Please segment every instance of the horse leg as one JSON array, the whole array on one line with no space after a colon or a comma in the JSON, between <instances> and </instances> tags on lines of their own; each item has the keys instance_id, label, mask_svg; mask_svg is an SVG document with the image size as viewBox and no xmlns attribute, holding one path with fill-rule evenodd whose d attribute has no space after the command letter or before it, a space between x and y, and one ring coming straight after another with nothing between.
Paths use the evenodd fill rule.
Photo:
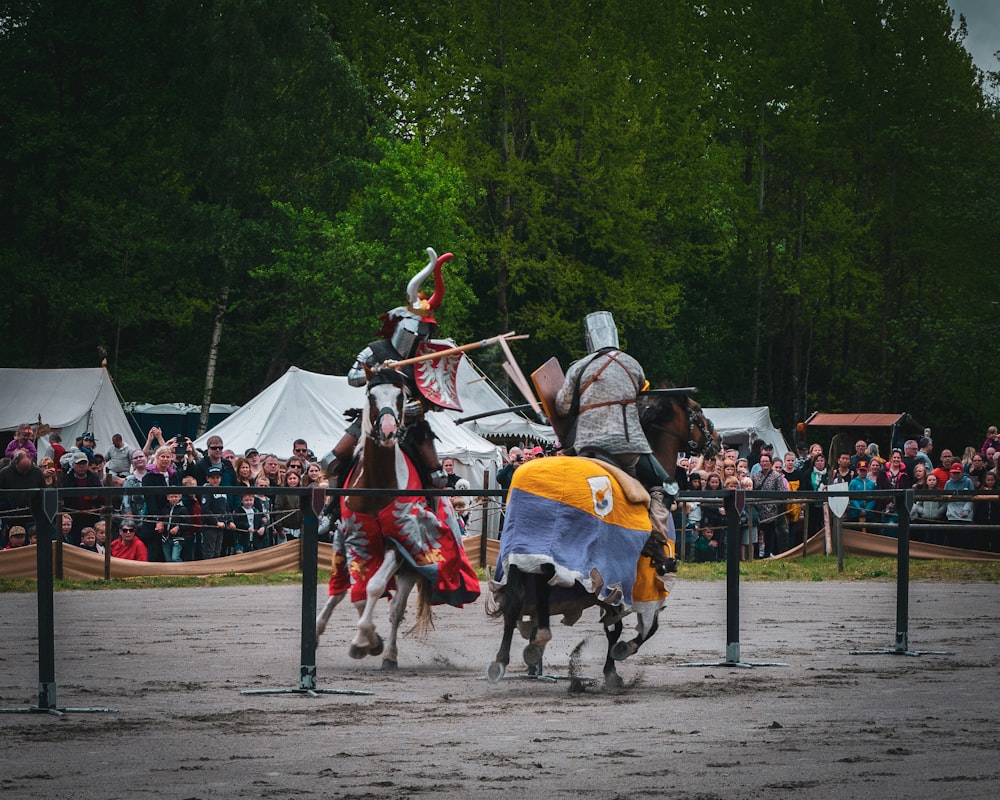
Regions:
<instances>
[{"instance_id":1,"label":"horse leg","mask_svg":"<svg viewBox=\"0 0 1000 800\"><path fill-rule=\"evenodd\" d=\"M624 684L617 672L615 660L612 654L618 643L623 630L623 623L620 616L615 623L604 628L608 643L608 649L603 671L606 690L620 690Z\"/></svg>"},{"instance_id":2,"label":"horse leg","mask_svg":"<svg viewBox=\"0 0 1000 800\"><path fill-rule=\"evenodd\" d=\"M389 620L390 624L390 633L385 648L381 668L383 670L396 670L398 666L397 657L397 638L398 630L405 616L408 598L418 578L417 573L412 570L408 569L399 571L397 578L397 591L390 604Z\"/></svg>"},{"instance_id":3,"label":"horse leg","mask_svg":"<svg viewBox=\"0 0 1000 800\"><path fill-rule=\"evenodd\" d=\"M551 586L548 582L554 574L554 567L546 565L541 573L533 575L535 597L536 619L536 627L529 643L524 649L522 656L525 663L529 668L529 674L538 677L543 674L542 663L545 647L551 639L550 618L550 598Z\"/></svg>"},{"instance_id":4,"label":"horse leg","mask_svg":"<svg viewBox=\"0 0 1000 800\"><path fill-rule=\"evenodd\" d=\"M327 600L316 619L316 634L317 640L324 633L331 615L333 611L346 596L347 591L329 596Z\"/></svg>"},{"instance_id":5,"label":"horse leg","mask_svg":"<svg viewBox=\"0 0 1000 800\"><path fill-rule=\"evenodd\" d=\"M637 616L636 637L629 641L625 642L620 641L614 645L610 652L611 657L617 661L622 661L637 652L640 646L647 640L655 634L658 629L658 615L665 602L658 600L636 603L633 608Z\"/></svg>"},{"instance_id":6,"label":"horse leg","mask_svg":"<svg viewBox=\"0 0 1000 800\"><path fill-rule=\"evenodd\" d=\"M493 662L488 665L487 672L487 678L490 683L496 684L502 679L509 664L513 633L521 616L524 606L524 574L515 566L511 566L508 572L505 583L496 593L498 602L503 616L504 624L500 647Z\"/></svg>"},{"instance_id":7,"label":"horse leg","mask_svg":"<svg viewBox=\"0 0 1000 800\"><path fill-rule=\"evenodd\" d=\"M349 655L353 658L359 659L369 655L376 655L382 652L382 639L376 634L373 619L374 611L377 601L382 595L396 569L398 558L396 550L390 547L386 551L383 563L368 581L365 600L354 605L359 608L360 616L357 626L359 630L350 644Z\"/></svg>"}]
</instances>

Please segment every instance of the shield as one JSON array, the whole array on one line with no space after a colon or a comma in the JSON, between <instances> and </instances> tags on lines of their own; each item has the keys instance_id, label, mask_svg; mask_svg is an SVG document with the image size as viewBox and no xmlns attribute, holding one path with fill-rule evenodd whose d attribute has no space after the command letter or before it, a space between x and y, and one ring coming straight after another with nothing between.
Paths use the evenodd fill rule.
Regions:
<instances>
[{"instance_id":1,"label":"shield","mask_svg":"<svg viewBox=\"0 0 1000 800\"><path fill-rule=\"evenodd\" d=\"M463 410L457 393L457 370L463 353L459 352L420 362L413 365L415 381L418 389L425 398L438 406L459 411ZM423 341L418 347L417 352L418 356L441 351L454 349L449 345Z\"/></svg>"},{"instance_id":2,"label":"shield","mask_svg":"<svg viewBox=\"0 0 1000 800\"><path fill-rule=\"evenodd\" d=\"M849 498L846 494L841 494L849 491L849 485L846 483L828 485L827 490L831 495L827 501L831 512L841 519L848 506Z\"/></svg>"}]
</instances>

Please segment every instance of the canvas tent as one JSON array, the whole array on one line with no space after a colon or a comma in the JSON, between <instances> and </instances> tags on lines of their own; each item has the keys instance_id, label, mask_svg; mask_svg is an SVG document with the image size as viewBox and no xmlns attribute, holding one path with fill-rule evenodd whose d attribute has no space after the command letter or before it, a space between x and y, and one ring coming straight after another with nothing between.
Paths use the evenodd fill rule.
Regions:
<instances>
[{"instance_id":1,"label":"canvas tent","mask_svg":"<svg viewBox=\"0 0 1000 800\"><path fill-rule=\"evenodd\" d=\"M193 443L202 450L211 435L219 435L225 444L239 454L251 446L281 456L290 456L294 439L303 438L318 457L325 456L340 439L348 425L343 412L364 405L365 389L350 386L345 377L309 372L293 366L278 380ZM484 472L493 477L501 462L496 445L456 424L443 412L427 413L427 419L438 438L437 447L439 456L454 458L457 473L468 479L473 486L481 487Z\"/></svg>"},{"instance_id":2,"label":"canvas tent","mask_svg":"<svg viewBox=\"0 0 1000 800\"><path fill-rule=\"evenodd\" d=\"M721 441L728 447L733 447L740 450L741 454L745 455L753 441L760 439L773 445L776 457L781 458L790 449L780 431L771 422L769 407L703 408L704 415L713 423L720 436Z\"/></svg>"},{"instance_id":3,"label":"canvas tent","mask_svg":"<svg viewBox=\"0 0 1000 800\"><path fill-rule=\"evenodd\" d=\"M136 446L131 428L126 418L110 376L105 368L55 369L29 369L1 368L0 373L0 431L12 433L22 423L42 424L60 432L65 447L72 447L76 437L87 431L95 433L98 452L105 452L111 445L112 434L119 433L130 447ZM47 437L42 436L36 444L42 453L48 445Z\"/></svg>"},{"instance_id":4,"label":"canvas tent","mask_svg":"<svg viewBox=\"0 0 1000 800\"><path fill-rule=\"evenodd\" d=\"M467 356L463 356L459 364L456 384L459 397L463 407L463 411L445 411L451 418L457 420L466 417L511 406L511 401L499 391L489 379L478 370ZM461 423L462 427L480 436L495 442L514 440L518 442L550 443L556 440L551 426L536 423L515 412L505 412Z\"/></svg>"}]
</instances>

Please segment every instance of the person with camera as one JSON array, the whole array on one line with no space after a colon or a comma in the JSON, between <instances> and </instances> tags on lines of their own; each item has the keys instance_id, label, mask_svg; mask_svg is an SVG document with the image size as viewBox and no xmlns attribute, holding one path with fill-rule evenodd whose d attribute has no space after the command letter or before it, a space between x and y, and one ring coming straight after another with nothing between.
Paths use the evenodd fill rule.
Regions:
<instances>
[{"instance_id":1,"label":"person with camera","mask_svg":"<svg viewBox=\"0 0 1000 800\"><path fill-rule=\"evenodd\" d=\"M508 452L508 463L497 472L496 479L499 486L505 492L504 497L504 502L506 502L514 472L517 467L521 465L523 458L522 449L516 446L511 446Z\"/></svg>"}]
</instances>

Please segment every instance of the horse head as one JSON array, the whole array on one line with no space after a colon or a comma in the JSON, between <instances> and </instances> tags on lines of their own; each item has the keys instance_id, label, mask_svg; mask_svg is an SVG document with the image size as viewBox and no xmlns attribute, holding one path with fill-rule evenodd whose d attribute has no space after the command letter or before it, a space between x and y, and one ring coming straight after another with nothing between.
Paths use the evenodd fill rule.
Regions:
<instances>
[{"instance_id":1,"label":"horse head","mask_svg":"<svg viewBox=\"0 0 1000 800\"><path fill-rule=\"evenodd\" d=\"M380 447L396 447L399 434L405 422L404 417L408 394L406 379L400 372L390 369L372 370L366 366L366 372L368 379L366 390L367 403L364 410L363 429L367 438Z\"/></svg>"},{"instance_id":2,"label":"horse head","mask_svg":"<svg viewBox=\"0 0 1000 800\"><path fill-rule=\"evenodd\" d=\"M641 424L656 457L672 477L674 472L678 452L682 450L694 455L715 455L721 448L720 437L713 424L705 415L700 405L685 392L672 393L659 390L652 402L648 402L640 415Z\"/></svg>"}]
</instances>

